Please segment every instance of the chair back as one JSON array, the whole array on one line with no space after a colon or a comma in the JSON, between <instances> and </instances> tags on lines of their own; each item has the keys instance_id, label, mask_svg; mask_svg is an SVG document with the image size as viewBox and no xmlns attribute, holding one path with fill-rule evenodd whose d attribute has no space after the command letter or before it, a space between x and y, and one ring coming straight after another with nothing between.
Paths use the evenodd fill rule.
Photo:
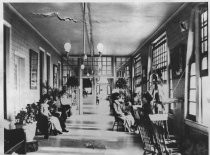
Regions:
<instances>
[{"instance_id":1,"label":"chair back","mask_svg":"<svg viewBox=\"0 0 210 155\"><path fill-rule=\"evenodd\" d=\"M149 115L149 117L152 123L152 126L154 133L157 145L159 146L161 152L166 152L166 140L168 137L169 136L168 131L168 126L167 122L168 118L168 114L153 114Z\"/></svg>"},{"instance_id":2,"label":"chair back","mask_svg":"<svg viewBox=\"0 0 210 155\"><path fill-rule=\"evenodd\" d=\"M153 138L154 136L152 132L151 133L150 124L149 126L148 122L140 121L142 122L138 125L141 137L144 147L145 154L146 153L157 153L157 149L155 145L154 139Z\"/></svg>"}]
</instances>

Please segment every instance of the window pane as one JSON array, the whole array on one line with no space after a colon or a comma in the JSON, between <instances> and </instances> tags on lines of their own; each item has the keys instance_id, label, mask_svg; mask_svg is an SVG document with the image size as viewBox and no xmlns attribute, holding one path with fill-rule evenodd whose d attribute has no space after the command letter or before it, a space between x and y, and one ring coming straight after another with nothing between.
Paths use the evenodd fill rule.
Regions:
<instances>
[{"instance_id":1,"label":"window pane","mask_svg":"<svg viewBox=\"0 0 210 155\"><path fill-rule=\"evenodd\" d=\"M190 88L196 88L196 76L191 76L190 79Z\"/></svg>"},{"instance_id":2,"label":"window pane","mask_svg":"<svg viewBox=\"0 0 210 155\"><path fill-rule=\"evenodd\" d=\"M111 75L112 73L109 69L107 72L108 75Z\"/></svg>"},{"instance_id":3,"label":"window pane","mask_svg":"<svg viewBox=\"0 0 210 155\"><path fill-rule=\"evenodd\" d=\"M107 66L107 70L111 70L111 66Z\"/></svg>"},{"instance_id":4,"label":"window pane","mask_svg":"<svg viewBox=\"0 0 210 155\"><path fill-rule=\"evenodd\" d=\"M208 69L207 57L204 57L202 60L202 67L201 65L202 70Z\"/></svg>"},{"instance_id":5,"label":"window pane","mask_svg":"<svg viewBox=\"0 0 210 155\"><path fill-rule=\"evenodd\" d=\"M196 90L190 90L189 93L189 101L193 101L196 102Z\"/></svg>"},{"instance_id":6,"label":"window pane","mask_svg":"<svg viewBox=\"0 0 210 155\"><path fill-rule=\"evenodd\" d=\"M107 57L107 61L111 61L111 57Z\"/></svg>"},{"instance_id":7,"label":"window pane","mask_svg":"<svg viewBox=\"0 0 210 155\"><path fill-rule=\"evenodd\" d=\"M191 70L190 75L195 75L196 73L195 67L195 63L192 63L191 66Z\"/></svg>"},{"instance_id":8,"label":"window pane","mask_svg":"<svg viewBox=\"0 0 210 155\"><path fill-rule=\"evenodd\" d=\"M192 102L189 102L189 114L194 115L196 115L196 103Z\"/></svg>"},{"instance_id":9,"label":"window pane","mask_svg":"<svg viewBox=\"0 0 210 155\"><path fill-rule=\"evenodd\" d=\"M111 61L110 63L108 60L107 65L111 65Z\"/></svg>"}]
</instances>

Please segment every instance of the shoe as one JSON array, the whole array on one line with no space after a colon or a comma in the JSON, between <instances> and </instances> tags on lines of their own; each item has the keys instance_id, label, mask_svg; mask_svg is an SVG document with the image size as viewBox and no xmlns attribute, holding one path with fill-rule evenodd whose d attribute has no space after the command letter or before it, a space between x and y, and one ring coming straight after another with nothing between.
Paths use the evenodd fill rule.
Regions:
<instances>
[{"instance_id":1,"label":"shoe","mask_svg":"<svg viewBox=\"0 0 210 155\"><path fill-rule=\"evenodd\" d=\"M55 136L59 134L58 133L55 129L53 132L53 136L54 134Z\"/></svg>"},{"instance_id":2,"label":"shoe","mask_svg":"<svg viewBox=\"0 0 210 155\"><path fill-rule=\"evenodd\" d=\"M64 129L63 128L62 132L70 132L68 130Z\"/></svg>"},{"instance_id":3,"label":"shoe","mask_svg":"<svg viewBox=\"0 0 210 155\"><path fill-rule=\"evenodd\" d=\"M62 134L62 132L57 130L58 135L59 134Z\"/></svg>"}]
</instances>

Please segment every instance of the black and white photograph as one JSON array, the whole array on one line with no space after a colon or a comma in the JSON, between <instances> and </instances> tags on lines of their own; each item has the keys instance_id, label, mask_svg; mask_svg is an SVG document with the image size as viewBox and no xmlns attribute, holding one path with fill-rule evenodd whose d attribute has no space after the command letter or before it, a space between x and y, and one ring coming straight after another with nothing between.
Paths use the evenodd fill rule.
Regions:
<instances>
[{"instance_id":1,"label":"black and white photograph","mask_svg":"<svg viewBox=\"0 0 210 155\"><path fill-rule=\"evenodd\" d=\"M187 0L135 0L131 1L125 0L106 1L86 0L81 1L69 0L56 1L52 0L31 0L27 1L15 0L1 0L0 5L0 20L2 24L0 31L1 36L0 43L1 54L0 59L0 94L1 104L0 111L1 117L0 130L0 154L20 155L210 155L210 149L210 61L208 21L208 0L199 1Z\"/></svg>"}]
</instances>

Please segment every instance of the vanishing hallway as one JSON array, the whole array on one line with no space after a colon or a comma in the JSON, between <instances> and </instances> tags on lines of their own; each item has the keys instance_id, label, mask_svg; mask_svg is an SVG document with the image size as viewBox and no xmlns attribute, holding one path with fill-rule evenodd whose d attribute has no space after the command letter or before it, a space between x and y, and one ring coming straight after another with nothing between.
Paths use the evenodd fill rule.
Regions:
<instances>
[{"instance_id":1,"label":"vanishing hallway","mask_svg":"<svg viewBox=\"0 0 210 155\"><path fill-rule=\"evenodd\" d=\"M43 139L43 136L37 136L36 138L39 142L39 148L37 152L27 153L30 155L48 155L46 154L53 155L62 155L60 154L67 155L130 155L128 154L137 155L143 155L142 143L141 142L140 135L134 133L130 133L122 131L116 131L116 129L112 132L112 128L114 117L109 115L109 105L107 101L105 101L99 105L95 106L96 105L87 104L84 108L88 109L91 111L89 114L79 115L74 115L67 119L67 128L71 132L55 136L50 136L48 140Z\"/></svg>"}]
</instances>

